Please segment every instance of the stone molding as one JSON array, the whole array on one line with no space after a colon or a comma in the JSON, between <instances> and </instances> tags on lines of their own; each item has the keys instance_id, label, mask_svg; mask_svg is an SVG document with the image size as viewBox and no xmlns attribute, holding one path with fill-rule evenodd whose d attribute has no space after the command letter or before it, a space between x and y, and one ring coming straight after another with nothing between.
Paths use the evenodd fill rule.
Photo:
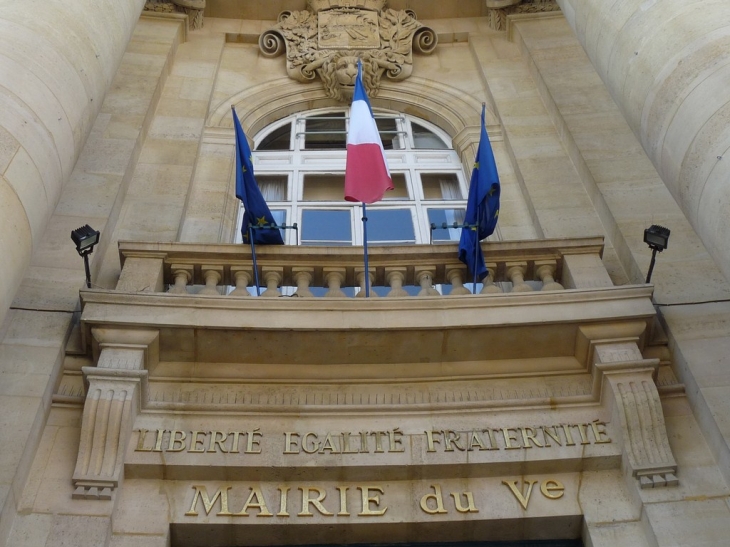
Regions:
<instances>
[{"instance_id":1,"label":"stone molding","mask_svg":"<svg viewBox=\"0 0 730 547\"><path fill-rule=\"evenodd\" d=\"M620 424L624 445L624 463L634 477L638 478L641 489L667 486L678 486L677 465L670 447L660 398L655 381L659 365L659 359L643 359L636 341L625 339L595 343L593 356L596 375L602 377L604 396L612 400L614 420Z\"/></svg>"},{"instance_id":2,"label":"stone molding","mask_svg":"<svg viewBox=\"0 0 730 547\"><path fill-rule=\"evenodd\" d=\"M486 5L488 9L488 17L490 29L503 31L508 29L508 16L524 14L530 14L556 12L561 10L556 0L486 0Z\"/></svg>"},{"instance_id":3,"label":"stone molding","mask_svg":"<svg viewBox=\"0 0 730 547\"><path fill-rule=\"evenodd\" d=\"M145 368L152 356L159 356L157 347L159 335L154 331L111 331L99 329L93 334L95 351L98 355L97 367L82 367L86 389L86 397L83 411L78 455L73 477L75 489L72 498L77 499L111 500L113 492L119 485L123 475L124 453L136 417L148 396L147 384L148 372Z\"/></svg>"}]
</instances>

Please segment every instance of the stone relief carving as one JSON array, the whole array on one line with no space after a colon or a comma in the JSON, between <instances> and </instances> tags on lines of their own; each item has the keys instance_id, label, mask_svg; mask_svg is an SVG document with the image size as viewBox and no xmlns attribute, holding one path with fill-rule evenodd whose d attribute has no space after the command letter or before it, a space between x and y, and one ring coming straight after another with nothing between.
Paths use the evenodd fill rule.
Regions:
<instances>
[{"instance_id":1,"label":"stone relief carving","mask_svg":"<svg viewBox=\"0 0 730 547\"><path fill-rule=\"evenodd\" d=\"M361 59L363 66L363 82L370 97L377 94L383 76L392 80L404 80L412 74L412 51L430 54L437 46L437 37L434 31L418 22L413 11L386 9L384 0L309 0L307 10L282 12L276 25L261 35L258 46L266 57L276 57L286 52L287 72L290 77L301 82L311 82L319 75L329 97L342 101L351 98L357 72L357 61Z\"/></svg>"},{"instance_id":2,"label":"stone relief carving","mask_svg":"<svg viewBox=\"0 0 730 547\"><path fill-rule=\"evenodd\" d=\"M506 30L507 16L512 14L521 13L533 13L559 11L560 7L555 0L486 0L486 5L488 9L489 24L492 29L497 30Z\"/></svg>"},{"instance_id":3,"label":"stone relief carving","mask_svg":"<svg viewBox=\"0 0 730 547\"><path fill-rule=\"evenodd\" d=\"M168 2L157 0L148 0L144 6L144 10L165 13L169 13L178 12L187 14L189 16L190 28L194 30L203 27L203 15L206 4L206 0L172 0Z\"/></svg>"}]
</instances>

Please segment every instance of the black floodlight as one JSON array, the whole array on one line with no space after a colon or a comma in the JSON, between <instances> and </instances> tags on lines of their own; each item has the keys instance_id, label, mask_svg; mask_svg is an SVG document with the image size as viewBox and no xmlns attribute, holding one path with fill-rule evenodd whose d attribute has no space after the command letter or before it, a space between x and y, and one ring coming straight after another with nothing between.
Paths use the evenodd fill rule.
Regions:
<instances>
[{"instance_id":1,"label":"black floodlight","mask_svg":"<svg viewBox=\"0 0 730 547\"><path fill-rule=\"evenodd\" d=\"M93 250L94 246L98 243L100 236L100 232L93 229L87 224L71 232L71 238L75 243L77 251L84 259L87 288L91 288L91 279L88 256Z\"/></svg>"},{"instance_id":2,"label":"black floodlight","mask_svg":"<svg viewBox=\"0 0 730 547\"><path fill-rule=\"evenodd\" d=\"M668 246L668 241L670 234L670 229L657 225L653 225L644 230L644 241L652 250L652 256L649 269L647 274L646 283L650 282L651 277L655 263L656 253L665 250Z\"/></svg>"}]
</instances>

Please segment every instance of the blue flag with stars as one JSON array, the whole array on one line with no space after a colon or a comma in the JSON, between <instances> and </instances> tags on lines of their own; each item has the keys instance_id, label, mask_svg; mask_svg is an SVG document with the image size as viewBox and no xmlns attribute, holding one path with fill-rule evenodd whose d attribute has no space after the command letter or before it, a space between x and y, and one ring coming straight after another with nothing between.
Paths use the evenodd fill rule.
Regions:
<instances>
[{"instance_id":1,"label":"blue flag with stars","mask_svg":"<svg viewBox=\"0 0 730 547\"><path fill-rule=\"evenodd\" d=\"M244 212L241 230L244 242L249 244L249 226L276 225L275 221L261 193L254 176L251 151L234 108L232 108L236 145L236 196L243 202ZM258 244L284 244L280 230L275 228L253 230L253 243Z\"/></svg>"},{"instance_id":2,"label":"blue flag with stars","mask_svg":"<svg viewBox=\"0 0 730 547\"><path fill-rule=\"evenodd\" d=\"M462 228L459 246L459 259L467 265L472 275L476 273L476 277L479 281L488 274L481 247L479 242L493 233L498 220L500 196L500 184L496 165L490 142L485 128L485 107L483 104L481 116L481 134L474 167L471 178L464 224L473 225L475 228Z\"/></svg>"}]
</instances>

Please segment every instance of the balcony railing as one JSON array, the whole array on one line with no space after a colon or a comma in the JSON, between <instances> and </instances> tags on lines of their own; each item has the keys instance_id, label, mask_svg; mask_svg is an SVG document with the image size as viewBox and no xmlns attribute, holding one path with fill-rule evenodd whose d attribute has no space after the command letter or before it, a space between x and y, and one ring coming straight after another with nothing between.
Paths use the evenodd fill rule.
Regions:
<instances>
[{"instance_id":1,"label":"balcony railing","mask_svg":"<svg viewBox=\"0 0 730 547\"><path fill-rule=\"evenodd\" d=\"M245 245L119 242L122 271L117 287L118 291L246 297L260 293L261 298L280 296L342 298L364 295L365 274L362 247L259 246L256 251L258 275L255 275L250 248ZM483 243L482 247L490 275L475 287L464 264L458 260L458 246L452 244L370 247L369 252L369 277L373 296L400 297L435 297L477 294L485 296L509 292L553 291L565 289L611 287L612 283L602 263L603 238L595 237L565 240L554 239ZM256 290L255 281L258 277L260 288Z\"/></svg>"}]
</instances>

